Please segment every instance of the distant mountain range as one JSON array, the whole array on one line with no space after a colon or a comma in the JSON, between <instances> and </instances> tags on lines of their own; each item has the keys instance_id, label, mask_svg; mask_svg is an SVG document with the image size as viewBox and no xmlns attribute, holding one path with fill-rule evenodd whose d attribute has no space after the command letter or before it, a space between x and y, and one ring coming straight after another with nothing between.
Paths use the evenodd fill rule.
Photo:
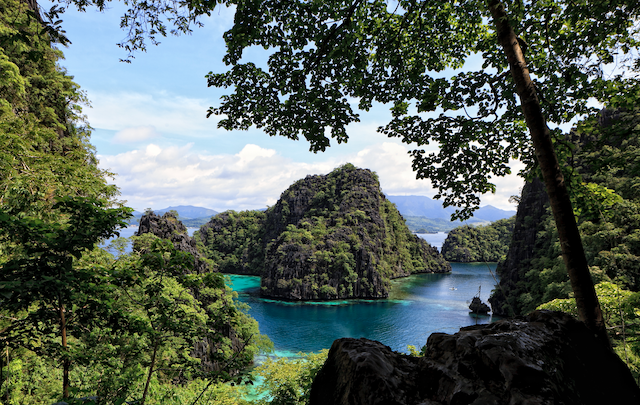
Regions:
<instances>
[{"instance_id":1,"label":"distant mountain range","mask_svg":"<svg viewBox=\"0 0 640 405\"><path fill-rule=\"evenodd\" d=\"M179 218L186 227L199 227L209 221L211 218L219 213L212 209L187 205L181 205L169 207L163 209L153 210L155 214L162 215L167 212L173 210L177 212ZM133 216L129 221L129 223L134 224L138 223L143 213L138 211L134 211Z\"/></svg>"},{"instance_id":2,"label":"distant mountain range","mask_svg":"<svg viewBox=\"0 0 640 405\"><path fill-rule=\"evenodd\" d=\"M451 223L450 218L455 209L451 207L443 208L441 202L424 196L396 196L388 195L387 199L395 204L405 219L410 229L414 232L445 232L463 224L482 225L501 219L510 217L516 214L516 210L510 211L504 210L488 205L482 207L474 213L474 217L463 223L456 221ZM219 213L212 209L187 205L179 205L153 211L160 216L168 211L173 210L177 212L181 221L188 227L199 227L209 221L211 217ZM138 223L143 213L134 210L134 216L129 223Z\"/></svg>"},{"instance_id":3,"label":"distant mountain range","mask_svg":"<svg viewBox=\"0 0 640 405\"><path fill-rule=\"evenodd\" d=\"M157 215L161 215L168 211L172 210L176 211L181 219L194 219L198 218L215 216L219 213L212 209L205 208L201 207L180 205L166 208L158 210L153 210Z\"/></svg>"},{"instance_id":4,"label":"distant mountain range","mask_svg":"<svg viewBox=\"0 0 640 405\"><path fill-rule=\"evenodd\" d=\"M388 195L387 199L395 204L401 214L405 217L423 217L431 219L442 219L449 221L452 213L456 210L452 207L443 208L441 202L424 196L396 196ZM492 222L501 219L508 218L516 214L515 210L508 211L497 208L490 205L486 205L475 211L473 218L467 221L468 223L487 222Z\"/></svg>"}]
</instances>

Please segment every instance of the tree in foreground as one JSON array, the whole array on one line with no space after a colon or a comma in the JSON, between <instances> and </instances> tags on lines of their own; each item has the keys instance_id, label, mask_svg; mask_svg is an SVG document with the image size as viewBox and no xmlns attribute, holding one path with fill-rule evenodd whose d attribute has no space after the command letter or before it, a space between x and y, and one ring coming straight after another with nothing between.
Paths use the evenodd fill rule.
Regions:
<instances>
[{"instance_id":1,"label":"tree in foreground","mask_svg":"<svg viewBox=\"0 0 640 405\"><path fill-rule=\"evenodd\" d=\"M145 49L145 38L156 44L156 35L167 35L167 24L173 24L172 33L188 32L200 15L209 14L219 4L235 7L235 26L224 35L228 48L224 60L231 69L225 73L208 75L209 86L235 88L209 113L224 116L218 125L226 129L246 129L254 125L270 135L281 135L296 140L304 136L313 152L326 150L332 138L339 143L348 141L347 125L360 119L354 108L367 111L376 103L391 104L393 119L379 130L416 147L411 153L417 178L429 178L446 205L459 206L458 218L467 218L479 202L479 195L496 189L490 178L510 173L509 159L521 159L531 167L538 167L545 181L561 243L564 260L576 299L579 316L595 334L607 342L603 319L591 279L556 150L564 145L561 126L590 112L589 100L607 103L613 94L632 94L637 85L638 2L626 0L601 1L506 1L492 0L430 1L403 0L389 3L381 0L287 1L203 1L176 3L163 0L145 1L132 0L121 25L129 30L129 38L121 44L127 50ZM270 54L266 67L242 60L243 50L253 46L263 47ZM81 9L92 3L103 9L106 2L70 0ZM439 149L433 153L425 148L433 142ZM455 69L449 78L446 69Z\"/></svg>"},{"instance_id":2,"label":"tree in foreground","mask_svg":"<svg viewBox=\"0 0 640 405\"><path fill-rule=\"evenodd\" d=\"M638 37L637 18L640 8L636 2L497 1L482 1L431 2L403 1L389 4L383 1L282 2L268 1L237 4L234 27L225 34L228 50L224 59L231 69L225 73L208 75L209 85L236 89L209 113L225 116L218 125L229 130L258 126L270 135L282 135L294 139L306 137L312 151L324 151L333 137L338 143L348 140L346 125L359 119L352 106L355 98L361 111L370 109L374 102L392 104L393 120L379 130L416 147L411 153L417 178L429 178L446 204L460 207L457 218L467 218L479 202L479 194L495 190L490 177L509 174L509 159L520 159L539 170L545 182L561 243L563 256L577 302L579 317L608 345L605 326L590 275L564 177L556 153L563 138L560 126L587 114L591 97L605 104L610 96L637 86L635 55ZM258 45L272 52L265 68L241 60L244 49ZM450 78L444 78L446 68L457 69ZM426 149L431 142L440 147L435 153ZM620 69L605 77L614 62ZM482 66L472 66L474 60L481 60Z\"/></svg>"}]
</instances>

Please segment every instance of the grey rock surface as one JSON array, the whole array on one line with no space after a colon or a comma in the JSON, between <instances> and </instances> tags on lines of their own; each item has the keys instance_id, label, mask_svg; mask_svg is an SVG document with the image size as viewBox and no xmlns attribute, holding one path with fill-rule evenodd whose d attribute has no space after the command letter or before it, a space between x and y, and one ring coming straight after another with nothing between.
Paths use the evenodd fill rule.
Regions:
<instances>
[{"instance_id":1,"label":"grey rock surface","mask_svg":"<svg viewBox=\"0 0 640 405\"><path fill-rule=\"evenodd\" d=\"M435 333L428 338L426 357L413 357L392 351L381 343L364 339L339 339L334 342L326 362L313 382L310 405L368 405L505 404L564 404L569 405L640 404L640 391L625 364L608 348L602 346L583 324L570 316L559 312L537 311L527 316L464 328L454 335Z\"/></svg>"}]
</instances>

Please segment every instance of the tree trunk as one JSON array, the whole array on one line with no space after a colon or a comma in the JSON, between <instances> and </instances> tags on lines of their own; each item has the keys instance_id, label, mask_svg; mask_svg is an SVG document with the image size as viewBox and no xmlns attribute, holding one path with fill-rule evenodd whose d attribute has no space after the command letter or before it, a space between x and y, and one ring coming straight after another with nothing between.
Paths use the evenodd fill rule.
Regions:
<instances>
[{"instance_id":1,"label":"tree trunk","mask_svg":"<svg viewBox=\"0 0 640 405\"><path fill-rule=\"evenodd\" d=\"M535 87L530 77L526 62L517 38L511 26L503 4L498 0L487 0L488 6L494 22L499 43L503 48L510 66L510 70L516 86L527 125L529 129L552 209L560 241L564 263L567 269L577 306L579 317L594 334L606 345L610 345L599 303L590 274L579 232L575 219L569 195L552 142L549 129L542 111Z\"/></svg>"},{"instance_id":2,"label":"tree trunk","mask_svg":"<svg viewBox=\"0 0 640 405\"><path fill-rule=\"evenodd\" d=\"M150 365L147 379L140 404L144 405L150 382L152 375L153 369L155 365L156 355L157 355L157 351L159 344L159 340L156 340L154 347Z\"/></svg>"},{"instance_id":3,"label":"tree trunk","mask_svg":"<svg viewBox=\"0 0 640 405\"><path fill-rule=\"evenodd\" d=\"M70 382L69 378L70 360L68 356L67 345L67 333L65 311L64 306L61 301L59 305L59 310L61 329L61 341L63 349L63 398L65 399L69 398L69 394Z\"/></svg>"}]
</instances>

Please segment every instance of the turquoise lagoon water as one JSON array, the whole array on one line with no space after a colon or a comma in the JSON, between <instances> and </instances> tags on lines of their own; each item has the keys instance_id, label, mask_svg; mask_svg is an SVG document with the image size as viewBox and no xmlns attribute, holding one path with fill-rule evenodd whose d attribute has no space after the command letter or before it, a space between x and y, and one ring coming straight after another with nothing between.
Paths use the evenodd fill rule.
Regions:
<instances>
[{"instance_id":1,"label":"turquoise lagoon water","mask_svg":"<svg viewBox=\"0 0 640 405\"><path fill-rule=\"evenodd\" d=\"M452 263L452 272L448 274L422 274L394 280L391 297L384 300L355 300L331 302L290 302L265 299L259 296L260 278L251 276L230 275L230 285L239 295L239 300L249 305L249 314L258 321L261 333L266 335L273 341L276 354L285 356L300 352L313 352L330 347L334 340L342 337L365 338L379 341L397 351L407 352L407 344L422 348L430 334L435 332L456 333L460 327L491 322L491 316L476 316L469 312L468 305L481 288L481 299L486 302L496 282L488 269L495 273L496 263L484 264L474 263L468 264Z\"/></svg>"}]
</instances>

